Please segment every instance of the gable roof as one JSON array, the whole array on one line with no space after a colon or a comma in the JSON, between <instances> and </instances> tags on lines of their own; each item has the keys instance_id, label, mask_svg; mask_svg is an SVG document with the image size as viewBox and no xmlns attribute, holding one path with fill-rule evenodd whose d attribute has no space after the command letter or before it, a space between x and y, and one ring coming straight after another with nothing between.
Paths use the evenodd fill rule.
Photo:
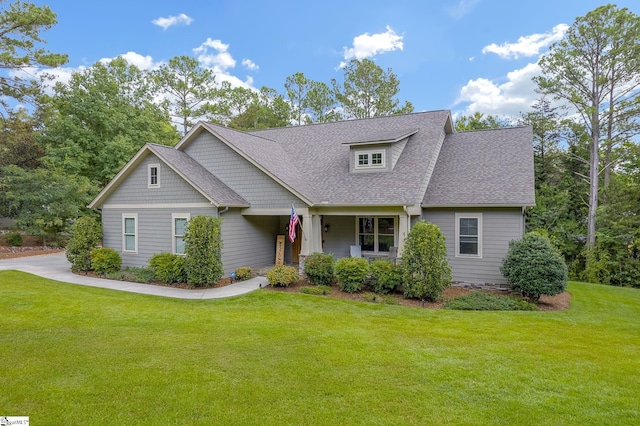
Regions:
<instances>
[{"instance_id":1,"label":"gable roof","mask_svg":"<svg viewBox=\"0 0 640 426\"><path fill-rule=\"evenodd\" d=\"M535 206L533 151L532 142L533 138L532 127L515 127L511 128L461 132L447 135L437 161L433 174L422 203L423 207L526 206Z\"/></svg>"},{"instance_id":2,"label":"gable roof","mask_svg":"<svg viewBox=\"0 0 640 426\"><path fill-rule=\"evenodd\" d=\"M108 197L131 172L140 163L151 153L153 154L181 177L215 206L244 207L250 207L249 203L207 170L195 160L183 152L167 146L148 143L143 146L127 164L94 199L87 207L92 208L99 208Z\"/></svg>"},{"instance_id":3,"label":"gable roof","mask_svg":"<svg viewBox=\"0 0 640 426\"><path fill-rule=\"evenodd\" d=\"M424 195L424 181L431 159L437 156L441 139L446 130L450 128L451 120L450 111L437 111L398 115L253 131L248 133L269 140L280 146L287 161L268 165L275 174L284 174L290 165L304 171L300 181L292 182L292 186L305 193L302 184L312 187L309 198L316 204L341 206L386 205L411 205L420 204ZM343 142L368 142L391 143L402 137L410 137L393 170L377 173L350 173L349 163L350 146ZM267 150L269 145L251 147L257 150Z\"/></svg>"}]
</instances>

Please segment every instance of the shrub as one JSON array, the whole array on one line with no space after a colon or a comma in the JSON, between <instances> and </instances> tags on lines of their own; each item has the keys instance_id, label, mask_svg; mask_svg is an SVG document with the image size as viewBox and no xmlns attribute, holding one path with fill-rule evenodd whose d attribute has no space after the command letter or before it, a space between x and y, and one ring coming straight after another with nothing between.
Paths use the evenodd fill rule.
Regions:
<instances>
[{"instance_id":1,"label":"shrub","mask_svg":"<svg viewBox=\"0 0 640 426\"><path fill-rule=\"evenodd\" d=\"M296 284L299 280L299 276L297 271L295 267L281 265L273 268L268 271L266 276L269 283L274 286L281 287L288 287L289 285Z\"/></svg>"},{"instance_id":2,"label":"shrub","mask_svg":"<svg viewBox=\"0 0 640 426\"><path fill-rule=\"evenodd\" d=\"M93 249L90 253L91 259L91 266L94 271L99 274L105 274L118 271L121 267L122 261L120 254L111 248L99 248Z\"/></svg>"},{"instance_id":3,"label":"shrub","mask_svg":"<svg viewBox=\"0 0 640 426\"><path fill-rule=\"evenodd\" d=\"M375 293L384 294L394 291L400 284L402 280L402 274L400 269L391 261L387 259L382 258L373 260L370 266L371 276L370 282L373 290Z\"/></svg>"},{"instance_id":4,"label":"shrub","mask_svg":"<svg viewBox=\"0 0 640 426\"><path fill-rule=\"evenodd\" d=\"M398 300L398 299L391 295L383 295L381 301L384 304L395 305L399 305L400 303Z\"/></svg>"},{"instance_id":5,"label":"shrub","mask_svg":"<svg viewBox=\"0 0 640 426\"><path fill-rule=\"evenodd\" d=\"M366 292L362 294L362 297L365 302L376 303L380 301L380 297L378 294L370 292Z\"/></svg>"},{"instance_id":6,"label":"shrub","mask_svg":"<svg viewBox=\"0 0 640 426\"><path fill-rule=\"evenodd\" d=\"M70 263L72 271L87 271L91 270L91 251L100 244L102 236L102 231L100 223L92 216L84 216L77 219L71 230L71 237L66 247L66 256Z\"/></svg>"},{"instance_id":7,"label":"shrub","mask_svg":"<svg viewBox=\"0 0 640 426\"><path fill-rule=\"evenodd\" d=\"M334 265L335 261L332 254L322 253L318 253L316 252L307 257L304 264L304 272L307 276L310 283L314 285L331 285L334 280Z\"/></svg>"},{"instance_id":8,"label":"shrub","mask_svg":"<svg viewBox=\"0 0 640 426\"><path fill-rule=\"evenodd\" d=\"M22 236L19 232L14 231L7 233L4 237L6 242L11 246L15 247L19 247L23 245L23 241Z\"/></svg>"},{"instance_id":9,"label":"shrub","mask_svg":"<svg viewBox=\"0 0 640 426\"><path fill-rule=\"evenodd\" d=\"M154 281L155 277L152 269L144 267L127 267L119 271L112 272L106 273L106 278L115 280L119 280L140 283L150 283Z\"/></svg>"},{"instance_id":10,"label":"shrub","mask_svg":"<svg viewBox=\"0 0 640 426\"><path fill-rule=\"evenodd\" d=\"M502 263L501 272L511 285L513 290L519 292L533 303L537 302L541 295L554 295L564 292L566 288L568 277L567 267L559 253L552 246L548 238L533 232L524 235L522 239L510 241L508 252Z\"/></svg>"},{"instance_id":11,"label":"shrub","mask_svg":"<svg viewBox=\"0 0 640 426\"><path fill-rule=\"evenodd\" d=\"M159 253L153 255L148 261L148 265L153 272L156 279L164 283L170 284L175 283L186 282L186 269L185 271L186 260L184 256L170 253Z\"/></svg>"},{"instance_id":12,"label":"shrub","mask_svg":"<svg viewBox=\"0 0 640 426\"><path fill-rule=\"evenodd\" d=\"M537 310L536 305L518 298L481 292L473 292L454 298L444 303L444 308L455 310L507 310L532 311Z\"/></svg>"},{"instance_id":13,"label":"shrub","mask_svg":"<svg viewBox=\"0 0 640 426\"><path fill-rule=\"evenodd\" d=\"M252 269L249 267L240 267L235 270L236 279L242 281L250 279L252 276Z\"/></svg>"},{"instance_id":14,"label":"shrub","mask_svg":"<svg viewBox=\"0 0 640 426\"><path fill-rule=\"evenodd\" d=\"M320 295L326 295L331 293L331 287L322 285L320 286L304 286L300 288L300 292L305 294Z\"/></svg>"},{"instance_id":15,"label":"shrub","mask_svg":"<svg viewBox=\"0 0 640 426\"><path fill-rule=\"evenodd\" d=\"M446 251L445 238L437 225L421 221L413 226L405 241L401 264L405 297L433 301L437 300L451 282L451 269L448 263Z\"/></svg>"},{"instance_id":16,"label":"shrub","mask_svg":"<svg viewBox=\"0 0 640 426\"><path fill-rule=\"evenodd\" d=\"M352 293L360 291L368 279L369 271L369 263L365 258L349 257L340 259L336 263L335 270L336 277L342 291Z\"/></svg>"},{"instance_id":17,"label":"shrub","mask_svg":"<svg viewBox=\"0 0 640 426\"><path fill-rule=\"evenodd\" d=\"M221 218L206 216L194 216L188 223L184 238L186 245L186 265L187 281L191 286L200 287L209 287L216 283L223 275L223 268L221 258L222 242L220 238L220 234Z\"/></svg>"}]
</instances>

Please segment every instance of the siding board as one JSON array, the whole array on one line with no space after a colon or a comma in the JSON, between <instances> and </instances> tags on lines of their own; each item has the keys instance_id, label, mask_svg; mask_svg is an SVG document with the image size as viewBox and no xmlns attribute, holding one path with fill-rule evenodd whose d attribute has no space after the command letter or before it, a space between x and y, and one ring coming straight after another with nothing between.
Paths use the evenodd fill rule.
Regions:
<instances>
[{"instance_id":1,"label":"siding board","mask_svg":"<svg viewBox=\"0 0 640 426\"><path fill-rule=\"evenodd\" d=\"M447 252L452 270L453 281L477 283L486 283L507 284L500 271L500 267L508 249L508 244L511 240L521 238L523 231L523 219L520 209L424 209L422 217L427 221L438 225L446 238ZM482 213L482 239L483 243L482 258L455 257L455 213Z\"/></svg>"}]
</instances>

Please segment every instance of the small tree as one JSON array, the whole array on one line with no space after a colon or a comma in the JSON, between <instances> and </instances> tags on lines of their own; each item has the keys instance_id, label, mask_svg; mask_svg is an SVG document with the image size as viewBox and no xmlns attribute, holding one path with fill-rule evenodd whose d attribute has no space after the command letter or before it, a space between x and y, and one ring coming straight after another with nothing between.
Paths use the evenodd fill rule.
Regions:
<instances>
[{"instance_id":1,"label":"small tree","mask_svg":"<svg viewBox=\"0 0 640 426\"><path fill-rule=\"evenodd\" d=\"M102 237L102 229L100 223L92 216L83 216L78 219L72 227L71 233L71 237L66 247L66 256L70 263L72 271L87 271L91 270L91 259L90 252L100 244Z\"/></svg>"},{"instance_id":2,"label":"small tree","mask_svg":"<svg viewBox=\"0 0 640 426\"><path fill-rule=\"evenodd\" d=\"M223 267L221 259L222 242L220 236L221 218L206 216L196 216L190 219L184 236L184 240L186 245L186 260L187 282L190 286L203 287L209 287L216 283L223 275Z\"/></svg>"},{"instance_id":3,"label":"small tree","mask_svg":"<svg viewBox=\"0 0 640 426\"><path fill-rule=\"evenodd\" d=\"M512 290L520 292L532 302L537 302L541 295L555 295L565 291L568 277L567 267L561 256L554 248L547 237L534 232L524 234L523 239L510 241L508 252L502 263L501 271L508 282L512 285Z\"/></svg>"},{"instance_id":4,"label":"small tree","mask_svg":"<svg viewBox=\"0 0 640 426\"><path fill-rule=\"evenodd\" d=\"M448 263L446 251L445 238L437 225L423 221L417 223L410 231L405 241L401 267L403 272L404 290L404 296L408 298L415 298L432 301L437 300L451 282L451 269Z\"/></svg>"}]
</instances>

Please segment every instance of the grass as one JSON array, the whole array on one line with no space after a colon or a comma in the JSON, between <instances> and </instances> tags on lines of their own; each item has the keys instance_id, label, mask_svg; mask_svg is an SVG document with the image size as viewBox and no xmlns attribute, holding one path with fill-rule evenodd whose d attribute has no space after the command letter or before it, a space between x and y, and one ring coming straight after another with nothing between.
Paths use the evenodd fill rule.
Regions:
<instances>
[{"instance_id":1,"label":"grass","mask_svg":"<svg viewBox=\"0 0 640 426\"><path fill-rule=\"evenodd\" d=\"M528 302L517 297L512 297L484 292L476 291L455 298L447 301L444 305L444 309L471 310L494 310L511 311L515 310L528 311L533 311L537 310L536 305Z\"/></svg>"},{"instance_id":2,"label":"grass","mask_svg":"<svg viewBox=\"0 0 640 426\"><path fill-rule=\"evenodd\" d=\"M487 312L435 310L346 301L301 294L259 291L233 299L202 301L175 300L65 284L13 271L0 272L0 415L27 415L34 424L315 424L487 424L588 425L640 423L640 290L571 282L572 307L564 312Z\"/></svg>"}]
</instances>

